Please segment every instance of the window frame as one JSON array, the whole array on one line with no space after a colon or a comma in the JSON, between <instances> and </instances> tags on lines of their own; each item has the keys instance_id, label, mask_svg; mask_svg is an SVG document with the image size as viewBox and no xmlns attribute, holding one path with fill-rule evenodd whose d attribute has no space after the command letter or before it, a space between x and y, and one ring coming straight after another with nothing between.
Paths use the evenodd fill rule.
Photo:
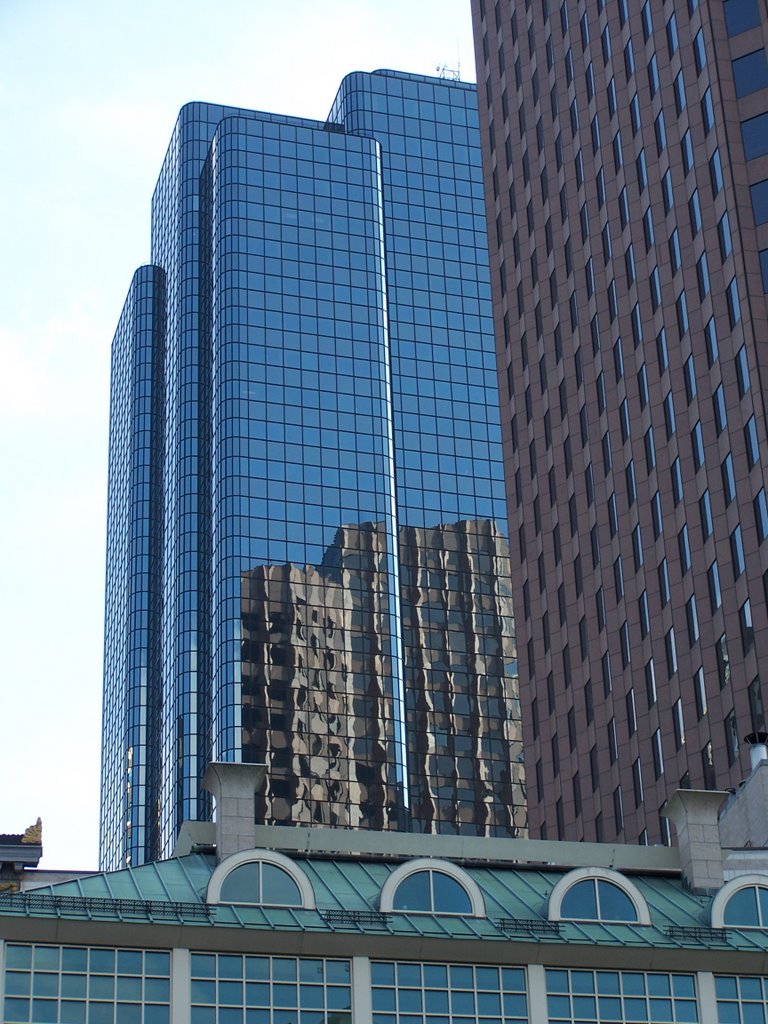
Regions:
<instances>
[{"instance_id":1,"label":"window frame","mask_svg":"<svg viewBox=\"0 0 768 1024\"><path fill-rule=\"evenodd\" d=\"M399 914L405 913L446 917L461 917L486 918L487 914L483 895L477 883L460 867L450 862L435 858L416 858L400 865L389 875L381 889L379 899L379 912ZM463 888L470 902L470 913L454 913L442 911L402 911L394 907L395 895L401 883L411 876L424 871L435 871L449 876Z\"/></svg>"},{"instance_id":2,"label":"window frame","mask_svg":"<svg viewBox=\"0 0 768 1024\"><path fill-rule=\"evenodd\" d=\"M289 906L284 904L258 903L235 903L221 899L221 891L225 881L232 872L249 863L266 863L285 871L298 887L301 902L299 906L290 905L290 909L316 910L315 892L309 879L300 867L288 857L275 851L263 849L251 849L238 852L222 861L213 871L206 890L206 903L233 906L280 907Z\"/></svg>"},{"instance_id":3,"label":"window frame","mask_svg":"<svg viewBox=\"0 0 768 1024\"><path fill-rule=\"evenodd\" d=\"M548 917L549 921L578 922L622 924L632 926L652 924L650 913L647 902L637 887L625 876L608 868L583 867L574 869L563 876L555 885L550 894L548 902ZM638 919L632 922L601 918L593 919L578 919L562 916L561 911L562 902L571 888L578 883L590 879L605 881L618 887L630 900L634 906Z\"/></svg>"},{"instance_id":4,"label":"window frame","mask_svg":"<svg viewBox=\"0 0 768 1024\"><path fill-rule=\"evenodd\" d=\"M726 925L724 921L728 903L733 896L741 890L755 887L759 888L768 889L767 879L764 874L749 873L737 876L724 884L718 891L713 899L710 913L711 927L753 931L768 929L768 922L764 925Z\"/></svg>"}]
</instances>

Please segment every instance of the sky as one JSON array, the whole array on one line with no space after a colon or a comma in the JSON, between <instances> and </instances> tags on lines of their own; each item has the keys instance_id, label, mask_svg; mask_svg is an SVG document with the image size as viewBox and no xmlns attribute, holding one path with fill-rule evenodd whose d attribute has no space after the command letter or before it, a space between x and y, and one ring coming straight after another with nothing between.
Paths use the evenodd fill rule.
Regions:
<instances>
[{"instance_id":1,"label":"sky","mask_svg":"<svg viewBox=\"0 0 768 1024\"><path fill-rule=\"evenodd\" d=\"M43 820L43 869L97 868L110 343L134 269L149 259L150 198L179 108L187 101L202 100L324 120L342 77L351 71L387 68L433 75L443 65L474 81L470 0L217 0L132 0L131 5L89 0L0 0L0 124L5 142L0 183L0 833L19 833L41 816Z\"/></svg>"}]
</instances>

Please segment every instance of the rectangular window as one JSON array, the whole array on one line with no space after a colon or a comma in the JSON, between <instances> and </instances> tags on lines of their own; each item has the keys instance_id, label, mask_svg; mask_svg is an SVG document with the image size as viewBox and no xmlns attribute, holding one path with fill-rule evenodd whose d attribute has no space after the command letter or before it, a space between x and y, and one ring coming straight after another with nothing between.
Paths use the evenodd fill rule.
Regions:
<instances>
[{"instance_id":1,"label":"rectangular window","mask_svg":"<svg viewBox=\"0 0 768 1024\"><path fill-rule=\"evenodd\" d=\"M739 749L739 742L738 731L735 714L732 709L726 716L724 723L724 732L725 746L728 760L728 764L732 766L738 758Z\"/></svg>"},{"instance_id":2,"label":"rectangular window","mask_svg":"<svg viewBox=\"0 0 768 1024\"><path fill-rule=\"evenodd\" d=\"M624 594L624 588L623 567L621 555L619 555L614 562L613 568L614 580L617 601L621 600Z\"/></svg>"},{"instance_id":3,"label":"rectangular window","mask_svg":"<svg viewBox=\"0 0 768 1024\"><path fill-rule=\"evenodd\" d=\"M709 161L710 178L713 196L717 196L723 188L724 181L723 177L721 160L719 153L719 148L715 150Z\"/></svg>"},{"instance_id":4,"label":"rectangular window","mask_svg":"<svg viewBox=\"0 0 768 1024\"><path fill-rule=\"evenodd\" d=\"M631 737L635 733L637 726L636 709L635 702L634 689L630 686L625 699L627 718L627 725L628 733Z\"/></svg>"},{"instance_id":5,"label":"rectangular window","mask_svg":"<svg viewBox=\"0 0 768 1024\"><path fill-rule=\"evenodd\" d=\"M768 111L741 122L741 132L746 160L751 160L768 154Z\"/></svg>"},{"instance_id":6,"label":"rectangular window","mask_svg":"<svg viewBox=\"0 0 768 1024\"><path fill-rule=\"evenodd\" d=\"M718 223L718 236L721 259L724 262L732 250L732 238L730 228L728 213L726 211ZM765 129L768 130L768 124Z\"/></svg>"},{"instance_id":7,"label":"rectangular window","mask_svg":"<svg viewBox=\"0 0 768 1024\"><path fill-rule=\"evenodd\" d=\"M648 252L655 243L655 235L652 211L650 205L646 210L643 217L643 225L644 239L646 252Z\"/></svg>"},{"instance_id":8,"label":"rectangular window","mask_svg":"<svg viewBox=\"0 0 768 1024\"><path fill-rule=\"evenodd\" d=\"M661 733L657 728L652 735L652 747L654 767L655 776L658 780L664 773L664 764L662 744Z\"/></svg>"},{"instance_id":9,"label":"rectangular window","mask_svg":"<svg viewBox=\"0 0 768 1024\"><path fill-rule=\"evenodd\" d=\"M636 170L639 194L642 194L648 184L647 167L644 149L641 150L636 160Z\"/></svg>"},{"instance_id":10,"label":"rectangular window","mask_svg":"<svg viewBox=\"0 0 768 1024\"><path fill-rule=\"evenodd\" d=\"M739 99L758 90L768 87L768 62L765 50L761 48L732 61L732 66L736 95Z\"/></svg>"},{"instance_id":11,"label":"rectangular window","mask_svg":"<svg viewBox=\"0 0 768 1024\"><path fill-rule=\"evenodd\" d=\"M636 499L636 485L634 465L634 461L630 459L625 470L625 476L626 482L628 507L632 507Z\"/></svg>"},{"instance_id":12,"label":"rectangular window","mask_svg":"<svg viewBox=\"0 0 768 1024\"><path fill-rule=\"evenodd\" d=\"M705 457L704 450L703 435L700 421L697 421L691 433L691 441L694 464L697 471L703 466Z\"/></svg>"},{"instance_id":13,"label":"rectangular window","mask_svg":"<svg viewBox=\"0 0 768 1024\"><path fill-rule=\"evenodd\" d=\"M739 610L739 617L743 654L746 656L752 648L754 641L753 623L750 602L748 598Z\"/></svg>"},{"instance_id":14,"label":"rectangular window","mask_svg":"<svg viewBox=\"0 0 768 1024\"><path fill-rule=\"evenodd\" d=\"M683 486L681 466L679 457L676 457L673 462L670 468L670 473L673 497L675 508L683 500Z\"/></svg>"},{"instance_id":15,"label":"rectangular window","mask_svg":"<svg viewBox=\"0 0 768 1024\"><path fill-rule=\"evenodd\" d=\"M694 157L692 139L690 130L686 130L681 141L681 152L684 171L686 177L694 166Z\"/></svg>"},{"instance_id":16,"label":"rectangular window","mask_svg":"<svg viewBox=\"0 0 768 1024\"><path fill-rule=\"evenodd\" d=\"M768 505L764 488L761 488L753 503L757 531L759 542L762 544L768 536Z\"/></svg>"},{"instance_id":17,"label":"rectangular window","mask_svg":"<svg viewBox=\"0 0 768 1024\"><path fill-rule=\"evenodd\" d=\"M649 607L647 593L644 589L638 601L638 607L641 635L643 639L648 635L650 628Z\"/></svg>"},{"instance_id":18,"label":"rectangular window","mask_svg":"<svg viewBox=\"0 0 768 1024\"><path fill-rule=\"evenodd\" d=\"M705 132L705 136L709 134L715 123L715 118L712 98L711 89L707 88L701 101L702 118Z\"/></svg>"},{"instance_id":19,"label":"rectangular window","mask_svg":"<svg viewBox=\"0 0 768 1024\"><path fill-rule=\"evenodd\" d=\"M699 297L702 301L710 291L710 280L706 253L703 253L697 262L696 266Z\"/></svg>"},{"instance_id":20,"label":"rectangular window","mask_svg":"<svg viewBox=\"0 0 768 1024\"><path fill-rule=\"evenodd\" d=\"M662 299L661 288L658 266L655 266L650 277L650 293L652 308L654 312L659 308Z\"/></svg>"},{"instance_id":21,"label":"rectangular window","mask_svg":"<svg viewBox=\"0 0 768 1024\"><path fill-rule=\"evenodd\" d=\"M665 636L665 646L666 664L668 676L670 680L677 671L678 665L674 628L670 627Z\"/></svg>"},{"instance_id":22,"label":"rectangular window","mask_svg":"<svg viewBox=\"0 0 768 1024\"><path fill-rule=\"evenodd\" d=\"M727 415L723 385L719 384L714 393L712 398L717 436L719 436L727 426Z\"/></svg>"},{"instance_id":23,"label":"rectangular window","mask_svg":"<svg viewBox=\"0 0 768 1024\"><path fill-rule=\"evenodd\" d=\"M656 704L657 698L657 694L655 676L655 669L652 657L646 664L645 669L645 676L647 703L649 708Z\"/></svg>"},{"instance_id":24,"label":"rectangular window","mask_svg":"<svg viewBox=\"0 0 768 1024\"><path fill-rule=\"evenodd\" d=\"M674 90L676 110L678 118L686 106L686 96L683 72L679 71L674 80Z\"/></svg>"},{"instance_id":25,"label":"rectangular window","mask_svg":"<svg viewBox=\"0 0 768 1024\"><path fill-rule=\"evenodd\" d=\"M659 79L657 59L654 53L648 65L648 79L651 96L654 97L659 88Z\"/></svg>"},{"instance_id":26,"label":"rectangular window","mask_svg":"<svg viewBox=\"0 0 768 1024\"><path fill-rule=\"evenodd\" d=\"M673 727L676 749L680 750L685 743L685 728L684 723L682 701L678 697L673 706Z\"/></svg>"},{"instance_id":27,"label":"rectangular window","mask_svg":"<svg viewBox=\"0 0 768 1024\"><path fill-rule=\"evenodd\" d=\"M666 439L669 441L676 431L676 420L672 392L670 391L665 398L664 403L664 412Z\"/></svg>"},{"instance_id":28,"label":"rectangular window","mask_svg":"<svg viewBox=\"0 0 768 1024\"><path fill-rule=\"evenodd\" d=\"M668 244L670 259L671 270L673 275L677 273L681 266L681 252L679 240L679 234L676 227L669 238Z\"/></svg>"},{"instance_id":29,"label":"rectangular window","mask_svg":"<svg viewBox=\"0 0 768 1024\"><path fill-rule=\"evenodd\" d=\"M705 337L707 349L708 362L710 369L719 357L719 349L714 318L710 318L705 328Z\"/></svg>"},{"instance_id":30,"label":"rectangular window","mask_svg":"<svg viewBox=\"0 0 768 1024\"><path fill-rule=\"evenodd\" d=\"M737 354L736 359L736 366L739 397L742 398L750 388L750 378L747 351L745 346L742 345Z\"/></svg>"},{"instance_id":31,"label":"rectangular window","mask_svg":"<svg viewBox=\"0 0 768 1024\"><path fill-rule=\"evenodd\" d=\"M749 419L744 429L744 434L748 465L751 470L759 461L759 445L755 418L753 414Z\"/></svg>"},{"instance_id":32,"label":"rectangular window","mask_svg":"<svg viewBox=\"0 0 768 1024\"><path fill-rule=\"evenodd\" d=\"M644 561L643 552L643 539L640 530L640 523L632 531L632 551L635 561L635 572L639 571Z\"/></svg>"},{"instance_id":33,"label":"rectangular window","mask_svg":"<svg viewBox=\"0 0 768 1024\"><path fill-rule=\"evenodd\" d=\"M740 303L736 278L734 277L728 286L726 293L727 304L731 329L734 328L741 318L740 307Z\"/></svg>"},{"instance_id":34,"label":"rectangular window","mask_svg":"<svg viewBox=\"0 0 768 1024\"><path fill-rule=\"evenodd\" d=\"M675 14L673 13L667 23L666 30L669 57L671 58L677 51L679 44L677 27Z\"/></svg>"},{"instance_id":35,"label":"rectangular window","mask_svg":"<svg viewBox=\"0 0 768 1024\"><path fill-rule=\"evenodd\" d=\"M695 189L689 201L689 212L692 235L695 237L701 229L702 223L702 218L698 189Z\"/></svg>"},{"instance_id":36,"label":"rectangular window","mask_svg":"<svg viewBox=\"0 0 768 1024\"><path fill-rule=\"evenodd\" d=\"M760 14L758 4L759 0L725 0L723 5L728 36L733 37L760 25Z\"/></svg>"},{"instance_id":37,"label":"rectangular window","mask_svg":"<svg viewBox=\"0 0 768 1024\"><path fill-rule=\"evenodd\" d=\"M645 0L641 12L643 31L643 37L646 43L651 36L653 31L652 23L651 4L651 0Z\"/></svg>"},{"instance_id":38,"label":"rectangular window","mask_svg":"<svg viewBox=\"0 0 768 1024\"><path fill-rule=\"evenodd\" d=\"M703 669L699 668L694 675L693 686L697 712L697 718L700 720L707 714L708 708L704 674Z\"/></svg>"},{"instance_id":39,"label":"rectangular window","mask_svg":"<svg viewBox=\"0 0 768 1024\"><path fill-rule=\"evenodd\" d=\"M709 594L710 598L710 605L713 613L722 605L722 599L721 588L717 561L715 560L710 566L707 572Z\"/></svg>"},{"instance_id":40,"label":"rectangular window","mask_svg":"<svg viewBox=\"0 0 768 1024\"><path fill-rule=\"evenodd\" d=\"M676 301L676 311L678 330L681 341L689 329L689 317L688 313L687 298L684 289L679 295Z\"/></svg>"},{"instance_id":41,"label":"rectangular window","mask_svg":"<svg viewBox=\"0 0 768 1024\"><path fill-rule=\"evenodd\" d=\"M669 601L670 597L670 586L667 559L663 558L657 569L660 597L660 602L663 609Z\"/></svg>"},{"instance_id":42,"label":"rectangular window","mask_svg":"<svg viewBox=\"0 0 768 1024\"><path fill-rule=\"evenodd\" d=\"M750 186L751 199L755 223L758 225L768 222L768 179L765 179Z\"/></svg>"},{"instance_id":43,"label":"rectangular window","mask_svg":"<svg viewBox=\"0 0 768 1024\"><path fill-rule=\"evenodd\" d=\"M761 732L765 731L765 718L760 681L757 676L752 682L748 688L748 693L750 712L752 732Z\"/></svg>"},{"instance_id":44,"label":"rectangular window","mask_svg":"<svg viewBox=\"0 0 768 1024\"><path fill-rule=\"evenodd\" d=\"M732 502L736 495L735 478L732 454L729 452L721 465L721 474L723 486L723 491L726 508Z\"/></svg>"},{"instance_id":45,"label":"rectangular window","mask_svg":"<svg viewBox=\"0 0 768 1024\"><path fill-rule=\"evenodd\" d=\"M667 142L665 124L663 113L662 110L654 121L654 129L658 156L665 150Z\"/></svg>"},{"instance_id":46,"label":"rectangular window","mask_svg":"<svg viewBox=\"0 0 768 1024\"><path fill-rule=\"evenodd\" d=\"M663 534L663 520L661 500L659 491L656 491L652 499L651 506L654 538L656 539Z\"/></svg>"},{"instance_id":47,"label":"rectangular window","mask_svg":"<svg viewBox=\"0 0 768 1024\"><path fill-rule=\"evenodd\" d=\"M653 430L653 426L649 427L644 436L644 443L647 471L650 475L651 470L655 468L656 464L656 451Z\"/></svg>"},{"instance_id":48,"label":"rectangular window","mask_svg":"<svg viewBox=\"0 0 768 1024\"><path fill-rule=\"evenodd\" d=\"M686 618L689 643L689 647L693 647L699 638L699 628L695 595L692 595L686 603Z\"/></svg>"},{"instance_id":49,"label":"rectangular window","mask_svg":"<svg viewBox=\"0 0 768 1024\"><path fill-rule=\"evenodd\" d=\"M700 75L707 63L707 58L705 44L702 30L699 30L694 38L693 45L695 63L697 74Z\"/></svg>"},{"instance_id":50,"label":"rectangular window","mask_svg":"<svg viewBox=\"0 0 768 1024\"><path fill-rule=\"evenodd\" d=\"M681 573L684 577L691 568L691 554L687 524L684 524L678 534L678 545L681 568Z\"/></svg>"},{"instance_id":51,"label":"rectangular window","mask_svg":"<svg viewBox=\"0 0 768 1024\"><path fill-rule=\"evenodd\" d=\"M709 489L705 489L704 493L699 500L699 506L702 536L702 540L706 541L713 532L713 522Z\"/></svg>"},{"instance_id":52,"label":"rectangular window","mask_svg":"<svg viewBox=\"0 0 768 1024\"><path fill-rule=\"evenodd\" d=\"M642 772L640 760L638 757L633 763L632 773L633 775L633 786L635 803L635 807L639 808L643 801L644 796L642 778Z\"/></svg>"},{"instance_id":53,"label":"rectangular window","mask_svg":"<svg viewBox=\"0 0 768 1024\"><path fill-rule=\"evenodd\" d=\"M730 683L730 664L726 636L722 635L717 642L715 649L718 674L720 689L724 689Z\"/></svg>"}]
</instances>

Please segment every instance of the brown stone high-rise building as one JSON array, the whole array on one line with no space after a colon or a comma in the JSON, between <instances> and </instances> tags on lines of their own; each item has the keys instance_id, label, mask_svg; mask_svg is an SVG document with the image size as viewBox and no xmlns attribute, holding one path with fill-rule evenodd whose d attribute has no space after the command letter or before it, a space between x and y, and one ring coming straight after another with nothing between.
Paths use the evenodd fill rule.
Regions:
<instances>
[{"instance_id":1,"label":"brown stone high-rise building","mask_svg":"<svg viewBox=\"0 0 768 1024\"><path fill-rule=\"evenodd\" d=\"M740 738L765 727L761 685L768 676L768 535L766 418L763 379L768 372L768 16L764 0L596 0L585 5L574 0L473 0L512 557L531 833L560 838L655 843L670 838L658 812L674 789L736 786L749 768Z\"/></svg>"}]
</instances>

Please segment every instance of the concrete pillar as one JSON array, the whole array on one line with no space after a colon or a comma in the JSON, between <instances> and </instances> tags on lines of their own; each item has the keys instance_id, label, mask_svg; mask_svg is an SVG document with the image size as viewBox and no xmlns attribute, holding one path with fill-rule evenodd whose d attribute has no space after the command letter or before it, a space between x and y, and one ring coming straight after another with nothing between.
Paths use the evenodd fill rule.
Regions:
<instances>
[{"instance_id":1,"label":"concrete pillar","mask_svg":"<svg viewBox=\"0 0 768 1024\"><path fill-rule=\"evenodd\" d=\"M721 887L724 881L723 868L723 854L721 849L718 816L719 808L728 794L718 791L678 790L671 797L662 812L675 826L677 833L677 842L684 882L694 892L706 892Z\"/></svg>"},{"instance_id":2,"label":"concrete pillar","mask_svg":"<svg viewBox=\"0 0 768 1024\"><path fill-rule=\"evenodd\" d=\"M266 765L210 762L206 771L203 782L204 788L213 795L216 803L215 814L215 836L217 861L219 862L237 852L255 848L255 794L264 785L266 774Z\"/></svg>"}]
</instances>

